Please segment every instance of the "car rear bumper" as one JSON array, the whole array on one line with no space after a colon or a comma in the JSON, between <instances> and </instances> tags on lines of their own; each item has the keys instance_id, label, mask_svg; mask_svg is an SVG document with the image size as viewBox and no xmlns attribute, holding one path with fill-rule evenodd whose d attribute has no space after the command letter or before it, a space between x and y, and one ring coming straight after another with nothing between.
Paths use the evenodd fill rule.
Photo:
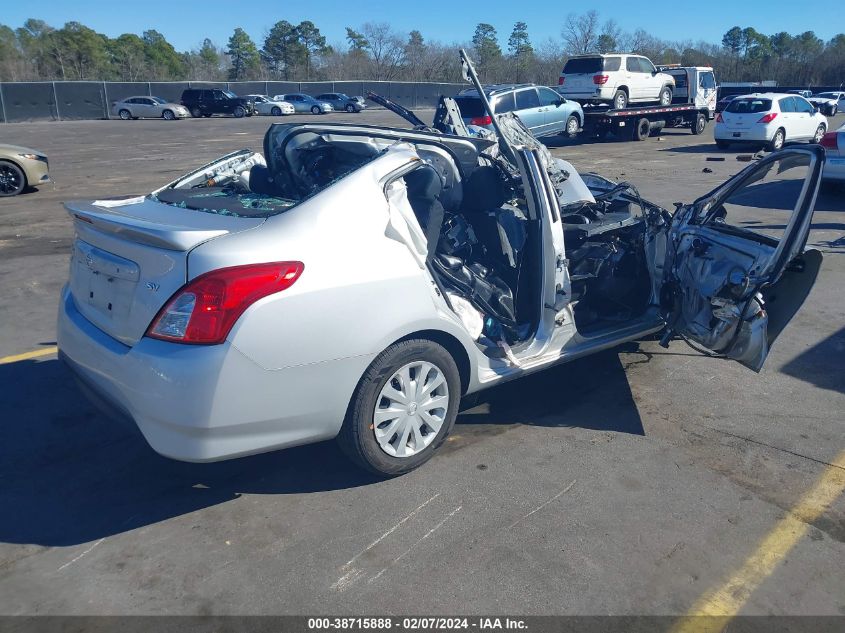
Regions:
<instances>
[{"instance_id":1,"label":"car rear bumper","mask_svg":"<svg viewBox=\"0 0 845 633\"><path fill-rule=\"evenodd\" d=\"M845 156L836 156L828 155L826 159L822 176L824 180L845 182Z\"/></svg>"},{"instance_id":2,"label":"car rear bumper","mask_svg":"<svg viewBox=\"0 0 845 633\"><path fill-rule=\"evenodd\" d=\"M57 339L61 357L98 401L107 403L107 408L134 422L154 451L171 458L194 462L214 461L329 439L338 433L354 388L371 359L359 357L269 371L261 367L228 342L212 346L181 345L145 338L130 348L111 338L84 318L77 310L67 285L62 292L57 323Z\"/></svg>"},{"instance_id":3,"label":"car rear bumper","mask_svg":"<svg viewBox=\"0 0 845 633\"><path fill-rule=\"evenodd\" d=\"M765 143L770 142L777 129L777 126L770 126L758 125L742 129L729 128L723 124L717 123L714 127L714 139L734 143L742 143L746 142L755 143Z\"/></svg>"}]
</instances>

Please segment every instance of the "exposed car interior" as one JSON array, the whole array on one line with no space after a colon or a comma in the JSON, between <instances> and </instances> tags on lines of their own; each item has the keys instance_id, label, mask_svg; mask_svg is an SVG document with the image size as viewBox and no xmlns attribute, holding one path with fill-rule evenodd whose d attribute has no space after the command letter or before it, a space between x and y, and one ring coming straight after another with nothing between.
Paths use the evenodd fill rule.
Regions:
<instances>
[{"instance_id":1,"label":"exposed car interior","mask_svg":"<svg viewBox=\"0 0 845 633\"><path fill-rule=\"evenodd\" d=\"M531 340L541 318L540 286L543 278L541 219L529 217L522 182L505 160L485 153L474 153L474 161L458 160L444 144L416 142L415 149L422 160L421 166L402 177L407 201L425 236L427 263L447 296L460 296L477 311L482 327L477 340L488 347L501 340L514 347ZM653 285L645 250L649 222L661 222L662 209L643 202L629 184L617 184L597 176L584 178L595 199L561 205L572 304L578 330L588 336L642 315L650 305ZM282 212L374 159L397 140L393 137L331 134L307 131L286 137L283 144L268 148L284 169L270 169L261 153L243 152L209 172L201 169L155 194L159 201L207 212L248 217L264 217Z\"/></svg>"}]
</instances>

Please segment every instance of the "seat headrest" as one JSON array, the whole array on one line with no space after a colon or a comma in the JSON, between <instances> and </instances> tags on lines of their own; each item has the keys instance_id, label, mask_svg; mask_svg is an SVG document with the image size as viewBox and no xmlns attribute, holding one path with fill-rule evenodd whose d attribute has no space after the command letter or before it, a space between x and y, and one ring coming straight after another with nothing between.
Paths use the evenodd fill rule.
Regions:
<instances>
[{"instance_id":1,"label":"seat headrest","mask_svg":"<svg viewBox=\"0 0 845 633\"><path fill-rule=\"evenodd\" d=\"M463 199L462 210L470 212L481 212L499 208L506 202L507 198L504 184L496 168L491 166L480 166L473 171L463 184Z\"/></svg>"},{"instance_id":2,"label":"seat headrest","mask_svg":"<svg viewBox=\"0 0 845 633\"><path fill-rule=\"evenodd\" d=\"M440 176L433 167L426 165L407 174L404 179L407 189L407 194L409 198L432 200L437 199L442 191L443 184Z\"/></svg>"},{"instance_id":3,"label":"seat headrest","mask_svg":"<svg viewBox=\"0 0 845 633\"><path fill-rule=\"evenodd\" d=\"M249 174L249 187L252 192L257 194L272 195L277 195L278 188L272 179L268 167L261 165L255 165L251 167Z\"/></svg>"}]
</instances>

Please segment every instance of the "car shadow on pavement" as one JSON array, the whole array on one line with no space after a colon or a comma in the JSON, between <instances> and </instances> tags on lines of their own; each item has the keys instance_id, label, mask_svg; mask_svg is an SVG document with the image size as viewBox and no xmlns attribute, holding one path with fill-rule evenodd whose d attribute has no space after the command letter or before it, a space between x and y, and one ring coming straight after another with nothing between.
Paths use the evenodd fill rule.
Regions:
<instances>
[{"instance_id":1,"label":"car shadow on pavement","mask_svg":"<svg viewBox=\"0 0 845 633\"><path fill-rule=\"evenodd\" d=\"M811 384L818 388L845 394L845 374L842 370L842 360L845 355L845 326L835 333L798 355L783 366L780 370L785 374Z\"/></svg>"},{"instance_id":2,"label":"car shadow on pavement","mask_svg":"<svg viewBox=\"0 0 845 633\"><path fill-rule=\"evenodd\" d=\"M346 459L333 441L232 460L207 464L182 463L157 455L135 427L106 417L87 401L64 365L55 359L0 365L0 410L5 412L0 435L0 543L64 546L81 544L142 527L236 499L241 494L297 495L377 484L380 479L361 470ZM625 375L625 369L616 352L607 352L485 391L474 411L461 414L455 433L483 438L519 424L577 427L643 435L642 424Z\"/></svg>"},{"instance_id":3,"label":"car shadow on pavement","mask_svg":"<svg viewBox=\"0 0 845 633\"><path fill-rule=\"evenodd\" d=\"M380 481L349 463L333 441L217 463L197 464L179 462L159 456L151 449L135 427L105 417L87 401L64 365L56 360L19 362L0 366L0 408L4 413L0 437L0 543L64 546L84 543L158 522L235 499L242 493L291 495L364 486Z\"/></svg>"},{"instance_id":4,"label":"car shadow on pavement","mask_svg":"<svg viewBox=\"0 0 845 633\"><path fill-rule=\"evenodd\" d=\"M626 367L620 357L620 351L638 351L638 345L632 344L538 372L481 393L458 417L456 431L461 432L460 425L510 425L517 424L554 427L574 427L639 435L645 435L640 416L625 371ZM648 362L648 356L635 362Z\"/></svg>"}]
</instances>

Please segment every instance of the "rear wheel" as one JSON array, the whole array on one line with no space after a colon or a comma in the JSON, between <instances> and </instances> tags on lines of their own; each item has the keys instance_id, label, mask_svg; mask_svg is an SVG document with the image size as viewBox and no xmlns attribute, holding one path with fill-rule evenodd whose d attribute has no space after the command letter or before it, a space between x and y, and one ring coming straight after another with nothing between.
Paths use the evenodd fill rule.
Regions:
<instances>
[{"instance_id":1,"label":"rear wheel","mask_svg":"<svg viewBox=\"0 0 845 633\"><path fill-rule=\"evenodd\" d=\"M274 106L271 110L271 114L274 116L281 116L282 112L280 107L276 106Z\"/></svg>"},{"instance_id":2,"label":"rear wheel","mask_svg":"<svg viewBox=\"0 0 845 633\"><path fill-rule=\"evenodd\" d=\"M638 141L642 141L646 140L649 136L651 131L651 126L649 120L646 118L640 118L637 122L633 130L633 139Z\"/></svg>"},{"instance_id":3,"label":"rear wheel","mask_svg":"<svg viewBox=\"0 0 845 633\"><path fill-rule=\"evenodd\" d=\"M316 115L321 113L321 109L320 107L315 105L311 107L311 112Z\"/></svg>"},{"instance_id":4,"label":"rear wheel","mask_svg":"<svg viewBox=\"0 0 845 633\"><path fill-rule=\"evenodd\" d=\"M355 108L353 104L347 104L345 110L349 113L353 113L355 112Z\"/></svg>"},{"instance_id":5,"label":"rear wheel","mask_svg":"<svg viewBox=\"0 0 845 633\"><path fill-rule=\"evenodd\" d=\"M120 119L125 120L129 120L132 118L131 113L129 110L125 109L121 109L118 114Z\"/></svg>"},{"instance_id":6,"label":"rear wheel","mask_svg":"<svg viewBox=\"0 0 845 633\"><path fill-rule=\"evenodd\" d=\"M820 124L817 129L815 134L812 140L812 143L816 144L820 143L822 138L826 131L826 127L824 124Z\"/></svg>"},{"instance_id":7,"label":"rear wheel","mask_svg":"<svg viewBox=\"0 0 845 633\"><path fill-rule=\"evenodd\" d=\"M236 118L243 118L246 114L246 110L243 106L237 105L233 111L233 113Z\"/></svg>"},{"instance_id":8,"label":"rear wheel","mask_svg":"<svg viewBox=\"0 0 845 633\"><path fill-rule=\"evenodd\" d=\"M20 194L26 186L26 179L24 173L16 164L6 161L0 161L0 197L14 196Z\"/></svg>"},{"instance_id":9,"label":"rear wheel","mask_svg":"<svg viewBox=\"0 0 845 633\"><path fill-rule=\"evenodd\" d=\"M202 116L203 116L202 112L199 107L194 106L191 110L190 110L193 117L198 118Z\"/></svg>"},{"instance_id":10,"label":"rear wheel","mask_svg":"<svg viewBox=\"0 0 845 633\"><path fill-rule=\"evenodd\" d=\"M659 97L659 101L661 106L666 106L671 105L672 99L672 90L669 86L665 86L661 91Z\"/></svg>"},{"instance_id":11,"label":"rear wheel","mask_svg":"<svg viewBox=\"0 0 845 633\"><path fill-rule=\"evenodd\" d=\"M613 107L616 109L623 109L627 106L628 102L628 94L623 90L618 90L615 94L613 100Z\"/></svg>"},{"instance_id":12,"label":"rear wheel","mask_svg":"<svg viewBox=\"0 0 845 633\"><path fill-rule=\"evenodd\" d=\"M692 123L691 128L692 134L699 135L703 133L706 127L707 123L706 117L702 114L698 114L695 119Z\"/></svg>"},{"instance_id":13,"label":"rear wheel","mask_svg":"<svg viewBox=\"0 0 845 633\"><path fill-rule=\"evenodd\" d=\"M170 109L163 111L162 116L163 119L167 120L171 120L175 119L175 115Z\"/></svg>"},{"instance_id":14,"label":"rear wheel","mask_svg":"<svg viewBox=\"0 0 845 633\"><path fill-rule=\"evenodd\" d=\"M785 131L781 128L776 131L771 141L768 143L767 148L770 151L776 151L780 150L783 146L785 141Z\"/></svg>"},{"instance_id":15,"label":"rear wheel","mask_svg":"<svg viewBox=\"0 0 845 633\"><path fill-rule=\"evenodd\" d=\"M441 345L425 339L412 339L391 345L375 359L363 376L354 394L338 439L341 449L361 467L381 475L392 476L407 473L429 460L451 430L457 415L461 388L459 372L452 356Z\"/></svg>"},{"instance_id":16,"label":"rear wheel","mask_svg":"<svg viewBox=\"0 0 845 633\"><path fill-rule=\"evenodd\" d=\"M567 119L565 129L565 134L570 137L575 137L578 133L580 125L577 116L571 114Z\"/></svg>"}]
</instances>

